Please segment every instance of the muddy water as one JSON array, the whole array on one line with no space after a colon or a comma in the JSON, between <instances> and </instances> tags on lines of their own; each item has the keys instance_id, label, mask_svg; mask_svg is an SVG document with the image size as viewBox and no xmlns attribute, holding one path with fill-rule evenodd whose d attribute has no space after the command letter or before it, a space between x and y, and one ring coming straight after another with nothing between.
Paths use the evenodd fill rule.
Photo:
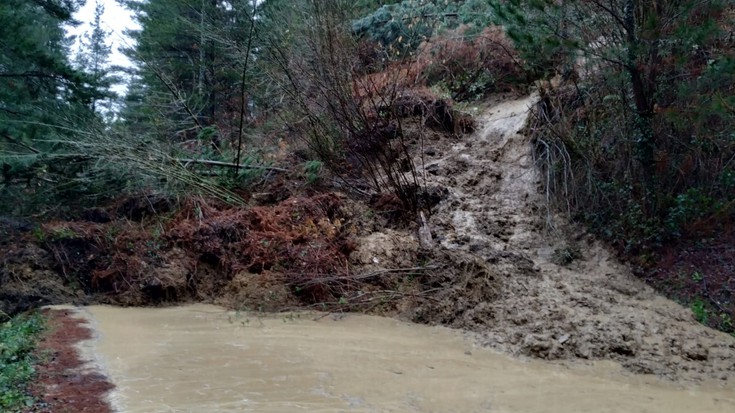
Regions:
<instances>
[{"instance_id":1,"label":"muddy water","mask_svg":"<svg viewBox=\"0 0 735 413\"><path fill-rule=\"evenodd\" d=\"M215 306L196 305L164 309L118 308L95 306L79 310L96 332L97 338L83 345L83 352L106 372L117 386L110 398L118 412L140 412L443 412L735 412L735 393L717 388L686 389L623 373L612 364L572 367L515 360L486 349L476 348L458 331L403 323L390 319L352 315L339 318L309 314L266 316L227 312Z\"/></svg>"}]
</instances>

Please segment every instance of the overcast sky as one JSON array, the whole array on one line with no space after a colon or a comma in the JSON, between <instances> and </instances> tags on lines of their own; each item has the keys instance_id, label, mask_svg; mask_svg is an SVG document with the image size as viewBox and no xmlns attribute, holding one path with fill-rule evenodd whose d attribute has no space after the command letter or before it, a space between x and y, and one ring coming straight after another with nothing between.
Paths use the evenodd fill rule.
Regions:
<instances>
[{"instance_id":1,"label":"overcast sky","mask_svg":"<svg viewBox=\"0 0 735 413\"><path fill-rule=\"evenodd\" d=\"M79 38L84 33L91 30L91 24L94 18L94 12L97 1L99 1L105 8L105 12L102 19L103 28L110 33L108 39L108 44L112 46L112 52L110 58L110 64L128 67L132 66L130 60L121 53L119 49L130 45L130 39L124 36L125 30L139 28L132 18L132 12L117 4L115 0L88 0L87 2L75 15L75 19L83 23L78 26L69 28L67 33L75 35ZM114 88L116 92L121 92L125 90L125 86L121 85ZM77 44L71 50L75 53L77 49Z\"/></svg>"}]
</instances>

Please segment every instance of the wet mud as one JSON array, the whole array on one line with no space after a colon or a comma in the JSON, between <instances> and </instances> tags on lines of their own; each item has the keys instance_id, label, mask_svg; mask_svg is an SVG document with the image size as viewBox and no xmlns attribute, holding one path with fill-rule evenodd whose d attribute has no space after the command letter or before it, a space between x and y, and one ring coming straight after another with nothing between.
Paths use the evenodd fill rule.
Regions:
<instances>
[{"instance_id":1,"label":"wet mud","mask_svg":"<svg viewBox=\"0 0 735 413\"><path fill-rule=\"evenodd\" d=\"M610 362L565 367L539 361L522 361L480 346L457 330L412 324L381 317L300 312L279 314L237 313L206 304L162 309L124 308L97 306L78 309L95 331L95 338L83 344L83 353L117 384L109 399L116 410L122 413L187 411L250 412L310 411L315 412L577 412L735 412L735 398L731 389L707 385L682 387L650 377L632 375Z\"/></svg>"}]
</instances>

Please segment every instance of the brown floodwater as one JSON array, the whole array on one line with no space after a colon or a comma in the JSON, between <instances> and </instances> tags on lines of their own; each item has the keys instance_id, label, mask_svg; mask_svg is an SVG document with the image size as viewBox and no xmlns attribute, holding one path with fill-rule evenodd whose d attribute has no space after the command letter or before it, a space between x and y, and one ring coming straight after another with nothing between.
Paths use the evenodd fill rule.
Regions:
<instances>
[{"instance_id":1,"label":"brown floodwater","mask_svg":"<svg viewBox=\"0 0 735 413\"><path fill-rule=\"evenodd\" d=\"M208 304L159 309L94 306L77 310L89 321L97 338L81 344L83 355L105 372L117 387L109 397L115 409L123 413L190 412L558 412L676 412L722 413L735 412L735 391L714 386L686 387L626 373L612 362L574 366L515 359L474 345L465 333L444 328L409 324L386 318L357 315L336 316L307 313L268 315L230 312Z\"/></svg>"}]
</instances>

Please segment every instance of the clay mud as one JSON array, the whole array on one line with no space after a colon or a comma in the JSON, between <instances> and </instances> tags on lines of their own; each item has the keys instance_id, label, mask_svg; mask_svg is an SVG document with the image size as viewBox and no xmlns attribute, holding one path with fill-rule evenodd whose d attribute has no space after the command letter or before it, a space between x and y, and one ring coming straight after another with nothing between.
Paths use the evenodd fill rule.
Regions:
<instances>
[{"instance_id":1,"label":"clay mud","mask_svg":"<svg viewBox=\"0 0 735 413\"><path fill-rule=\"evenodd\" d=\"M735 412L734 390L708 384L688 387L660 381L652 376L632 375L613 362L571 365L516 359L476 345L476 341L460 331L405 323L391 319L358 315L327 315L315 313L260 314L231 312L208 304L161 309L125 308L95 306L78 309L95 333L95 338L81 344L82 355L111 378L116 386L109 397L115 411L127 413L148 412L275 412L298 411L323 412L686 412Z\"/></svg>"}]
</instances>

